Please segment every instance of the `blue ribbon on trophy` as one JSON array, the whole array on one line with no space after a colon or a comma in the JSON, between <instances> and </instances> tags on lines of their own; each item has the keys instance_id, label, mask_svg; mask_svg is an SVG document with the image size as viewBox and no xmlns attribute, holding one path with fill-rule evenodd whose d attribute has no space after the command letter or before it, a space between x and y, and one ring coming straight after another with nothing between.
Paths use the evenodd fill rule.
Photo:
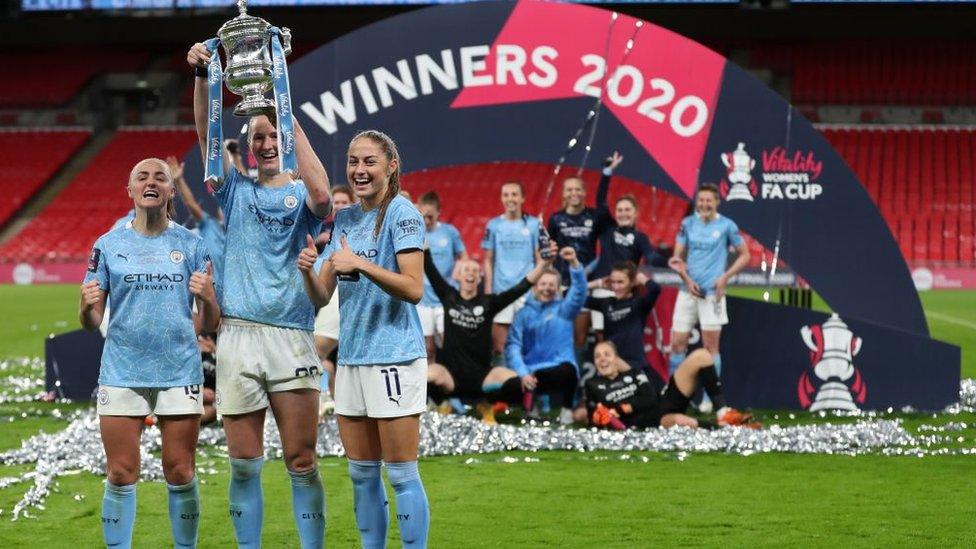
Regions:
<instances>
[{"instance_id":1,"label":"blue ribbon on trophy","mask_svg":"<svg viewBox=\"0 0 976 549\"><path fill-rule=\"evenodd\" d=\"M248 117L276 112L279 148L279 165L281 171L297 177L297 165L294 126L286 57L291 51L291 37L289 29L273 27L266 20L246 14L246 0L238 0L239 15L222 26L217 33L218 37L207 40L204 45L212 52L208 73L208 125L205 181L209 184L220 182L224 179L221 81L225 81L227 88L244 99L234 109L235 116ZM228 69L222 70L218 49L221 45L225 51ZM274 88L274 101L267 99L264 94Z\"/></svg>"},{"instance_id":2,"label":"blue ribbon on trophy","mask_svg":"<svg viewBox=\"0 0 976 549\"><path fill-rule=\"evenodd\" d=\"M278 126L279 153L280 171L289 173L293 176L297 175L297 165L293 116L285 46L286 41L290 44L290 35L287 29L282 30L277 27L272 27L268 30L271 35L271 48L273 67L272 75L275 98L275 110L277 114Z\"/></svg>"},{"instance_id":3,"label":"blue ribbon on trophy","mask_svg":"<svg viewBox=\"0 0 976 549\"><path fill-rule=\"evenodd\" d=\"M219 39L215 38L206 40L205 45L211 53L210 63L208 67L208 120L205 183L209 186L222 183L224 177L223 150L222 109L223 111L221 82L223 77L220 56L218 51Z\"/></svg>"}]
</instances>

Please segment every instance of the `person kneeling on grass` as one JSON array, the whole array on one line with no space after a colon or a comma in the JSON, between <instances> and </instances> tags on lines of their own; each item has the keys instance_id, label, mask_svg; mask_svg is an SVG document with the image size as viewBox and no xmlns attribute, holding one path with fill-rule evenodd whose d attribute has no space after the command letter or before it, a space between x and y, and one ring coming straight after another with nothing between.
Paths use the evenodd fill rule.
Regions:
<instances>
[{"instance_id":1,"label":"person kneeling on grass","mask_svg":"<svg viewBox=\"0 0 976 549\"><path fill-rule=\"evenodd\" d=\"M516 315L508 335L506 357L509 365L520 377L523 394L523 405L528 413L534 414L532 403L534 393L551 393L559 399L562 409L559 418L560 423L567 424L572 422L572 408L578 373L573 343L574 322L581 309L586 298L586 284L584 271L573 248L564 246L558 254L568 264L572 283L564 300L559 294L559 273L553 269L544 271L533 288L533 295Z\"/></svg>"},{"instance_id":2,"label":"person kneeling on grass","mask_svg":"<svg viewBox=\"0 0 976 549\"><path fill-rule=\"evenodd\" d=\"M621 430L631 427L642 428L682 426L691 427L713 428L717 426L740 425L757 429L761 425L752 421L752 416L727 406L710 354L707 350L699 349L689 354L673 374L661 395L657 395L645 372L632 369L618 356L615 345L607 340L595 346L594 355L597 375L586 383L585 392L588 417L593 425ZM684 414L697 387L702 385L718 409L715 423L696 419Z\"/></svg>"}]
</instances>

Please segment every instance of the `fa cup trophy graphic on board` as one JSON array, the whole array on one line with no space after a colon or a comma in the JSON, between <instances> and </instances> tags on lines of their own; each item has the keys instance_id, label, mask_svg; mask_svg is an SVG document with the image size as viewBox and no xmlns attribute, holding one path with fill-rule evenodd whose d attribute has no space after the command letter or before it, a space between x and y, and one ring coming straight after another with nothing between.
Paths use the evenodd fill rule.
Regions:
<instances>
[{"instance_id":1,"label":"fa cup trophy graphic on board","mask_svg":"<svg viewBox=\"0 0 976 549\"><path fill-rule=\"evenodd\" d=\"M755 168L756 162L745 150L745 143L739 142L735 151L721 154L721 161L727 169L728 190L724 200L743 200L754 201L753 194L755 183L750 187L752 180L751 170Z\"/></svg>"},{"instance_id":2,"label":"fa cup trophy graphic on board","mask_svg":"<svg viewBox=\"0 0 976 549\"><path fill-rule=\"evenodd\" d=\"M275 27L263 19L247 14L246 0L237 0L239 15L225 23L217 32L217 37L204 42L211 53L211 61L208 68L208 108L209 114L207 162L205 180L218 181L223 179L222 82L235 94L242 96L243 100L234 108L234 115L242 117L268 115L276 125L278 130L281 171L297 173L294 142L294 128L286 57L291 51L291 34L289 29ZM220 47L224 49L227 65L226 71L222 69L219 52ZM271 99L264 96L272 89L275 97Z\"/></svg>"},{"instance_id":3,"label":"fa cup trophy graphic on board","mask_svg":"<svg viewBox=\"0 0 976 549\"><path fill-rule=\"evenodd\" d=\"M810 351L811 368L803 373L798 384L798 393L801 405L811 411L832 409L849 410L859 410L859 405L864 403L866 396L866 386L859 372L853 364L853 359L861 349L862 342L835 313L821 325L803 326L800 331L802 339Z\"/></svg>"}]
</instances>

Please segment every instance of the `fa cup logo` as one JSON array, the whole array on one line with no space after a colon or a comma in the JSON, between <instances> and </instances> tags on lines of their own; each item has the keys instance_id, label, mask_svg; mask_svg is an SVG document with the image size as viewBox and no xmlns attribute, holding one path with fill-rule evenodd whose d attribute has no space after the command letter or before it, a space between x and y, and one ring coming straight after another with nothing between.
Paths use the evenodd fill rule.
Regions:
<instances>
[{"instance_id":1,"label":"fa cup logo","mask_svg":"<svg viewBox=\"0 0 976 549\"><path fill-rule=\"evenodd\" d=\"M757 193L757 186L752 177L751 170L755 168L756 162L745 150L745 143L739 142L735 151L721 154L721 160L727 171L726 181L722 181L720 190L725 200L743 200L754 201L754 197Z\"/></svg>"},{"instance_id":2,"label":"fa cup logo","mask_svg":"<svg viewBox=\"0 0 976 549\"><path fill-rule=\"evenodd\" d=\"M803 340L810 351L811 368L802 375L798 383L798 394L801 406L812 411L832 409L857 410L866 399L866 386L859 372L852 363L853 357L857 355L861 348L862 342L835 313L821 325L803 326L800 331Z\"/></svg>"}]
</instances>

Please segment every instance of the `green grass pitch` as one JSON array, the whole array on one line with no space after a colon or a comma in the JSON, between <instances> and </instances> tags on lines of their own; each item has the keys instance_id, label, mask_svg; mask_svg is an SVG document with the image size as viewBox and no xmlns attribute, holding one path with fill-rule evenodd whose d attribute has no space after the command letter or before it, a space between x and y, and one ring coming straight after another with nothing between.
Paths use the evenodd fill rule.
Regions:
<instances>
[{"instance_id":1,"label":"green grass pitch","mask_svg":"<svg viewBox=\"0 0 976 549\"><path fill-rule=\"evenodd\" d=\"M691 454L682 459L672 453L592 453L546 452L422 458L421 470L432 507L431 547L713 547L780 546L854 547L931 546L970 547L976 545L976 469L973 455L928 457L844 456L774 454L749 455ZM98 519L103 478L86 474L63 477L43 510L32 512L33 518L10 522L10 510L26 488L20 484L0 491L0 547L98 547L102 543ZM78 298L76 285L24 287L0 286L0 356L41 356L46 335L75 329ZM976 377L976 291L925 292L922 297L933 336L963 348L963 377ZM203 504L200 547L234 547L231 527L226 515L228 473L224 456L210 448L199 461L218 473L201 475ZM358 547L351 502L351 488L343 459L320 459L328 500L328 546ZM298 547L290 509L290 487L281 461L270 461L265 470L265 547ZM33 433L58 431L67 423L50 412L84 405L10 404L0 404L0 450L14 448ZM135 547L171 547L163 483L144 483L139 486ZM966 422L957 447L976 447L976 415L938 416L927 415L902 416L909 431L923 424ZM390 528L389 547L399 546L394 520ZM25 468L0 466L0 479ZM839 421L799 415L798 421ZM756 297L756 290L736 290L737 294ZM17 374L16 368L0 373L0 387L4 376ZM777 423L771 411L762 420Z\"/></svg>"}]
</instances>

